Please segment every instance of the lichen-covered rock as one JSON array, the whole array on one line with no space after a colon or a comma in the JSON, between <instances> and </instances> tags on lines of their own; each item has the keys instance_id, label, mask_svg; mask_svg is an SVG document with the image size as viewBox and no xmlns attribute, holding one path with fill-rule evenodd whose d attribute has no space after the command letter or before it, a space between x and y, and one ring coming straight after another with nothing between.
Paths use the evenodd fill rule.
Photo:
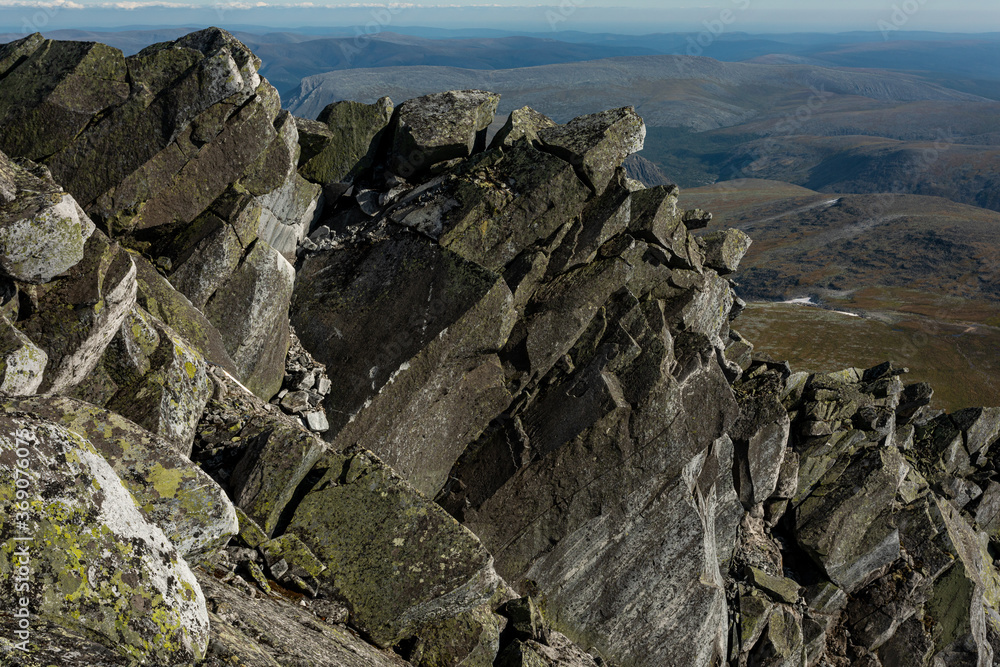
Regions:
<instances>
[{"instance_id":1,"label":"lichen-covered rock","mask_svg":"<svg viewBox=\"0 0 1000 667\"><path fill-rule=\"evenodd\" d=\"M119 51L103 44L82 42L57 42L44 39L37 33L0 47L0 78L4 79L0 92L0 149L9 154L30 159L43 159L56 153L80 134L90 122L93 116L124 100L130 94L124 55Z\"/></svg>"},{"instance_id":2,"label":"lichen-covered rock","mask_svg":"<svg viewBox=\"0 0 1000 667\"><path fill-rule=\"evenodd\" d=\"M36 397L4 403L2 410L9 415L22 411L38 415L88 440L112 467L132 496L148 521L162 530L183 557L193 561L211 554L238 532L238 523L233 505L221 488L196 466L166 442L119 415L73 399L62 397Z\"/></svg>"},{"instance_id":3,"label":"lichen-covered rock","mask_svg":"<svg viewBox=\"0 0 1000 667\"><path fill-rule=\"evenodd\" d=\"M757 568L750 567L750 577L755 586L777 598L780 601L790 604L795 604L799 599L799 591L801 587L793 580L783 577L775 577Z\"/></svg>"},{"instance_id":4,"label":"lichen-covered rock","mask_svg":"<svg viewBox=\"0 0 1000 667\"><path fill-rule=\"evenodd\" d=\"M603 192L615 171L627 156L642 150L646 133L645 124L632 107L625 107L620 109L606 111L577 118L565 125L539 130L538 135L543 148L571 163L588 186L596 192Z\"/></svg>"},{"instance_id":5,"label":"lichen-covered rock","mask_svg":"<svg viewBox=\"0 0 1000 667\"><path fill-rule=\"evenodd\" d=\"M0 204L0 272L18 281L37 284L47 282L76 265L83 257L85 243L96 227L70 194L66 193L49 178L42 178L11 162L7 156L0 152L0 169L9 191Z\"/></svg>"},{"instance_id":6,"label":"lichen-covered rock","mask_svg":"<svg viewBox=\"0 0 1000 667\"><path fill-rule=\"evenodd\" d=\"M237 376L238 372L223 343L221 334L199 309L195 307L186 296L174 288L172 284L155 269L149 261L135 253L131 254L136 267L137 291L137 304L152 316L168 326L202 355L207 361L224 368L233 375Z\"/></svg>"},{"instance_id":7,"label":"lichen-covered rock","mask_svg":"<svg viewBox=\"0 0 1000 667\"><path fill-rule=\"evenodd\" d=\"M303 479L327 449L324 443L304 429L266 416L258 416L247 420L246 424L232 435L246 442L246 448L229 481L229 486L235 503L269 535L273 534L281 516Z\"/></svg>"},{"instance_id":8,"label":"lichen-covered rock","mask_svg":"<svg viewBox=\"0 0 1000 667\"><path fill-rule=\"evenodd\" d=\"M68 631L97 639L118 654L139 662L166 664L191 663L205 655L209 630L204 598L192 572L162 531L147 521L112 468L83 437L55 424L24 413L3 414L0 444L0 500L2 504L0 586L6 607L13 612L15 600L25 599L32 619L65 627Z\"/></svg>"},{"instance_id":9,"label":"lichen-covered rock","mask_svg":"<svg viewBox=\"0 0 1000 667\"><path fill-rule=\"evenodd\" d=\"M345 601L351 613L351 624L384 648L414 634L420 626L476 609L491 599L500 584L492 558L476 537L437 506L424 498L374 456L363 452L350 456L330 453L316 465L324 473L297 507L286 531L299 537L328 568L319 576L326 592Z\"/></svg>"},{"instance_id":10,"label":"lichen-covered rock","mask_svg":"<svg viewBox=\"0 0 1000 667\"><path fill-rule=\"evenodd\" d=\"M13 396L21 396L34 394L42 382L44 373L48 360L47 354L10 323L6 317L1 317L0 322L0 393Z\"/></svg>"},{"instance_id":11,"label":"lichen-covered rock","mask_svg":"<svg viewBox=\"0 0 1000 667\"><path fill-rule=\"evenodd\" d=\"M140 83L126 102L114 108L48 163L57 179L84 204L88 211L104 220L116 231L149 229L181 221L190 222L235 181L241 177L277 136L272 125L278 111L272 103L277 93L255 73L259 61L227 32L209 29L172 43L154 45L127 59L130 77ZM103 154L128 148L112 169L91 173Z\"/></svg>"},{"instance_id":12,"label":"lichen-covered rock","mask_svg":"<svg viewBox=\"0 0 1000 667\"><path fill-rule=\"evenodd\" d=\"M343 182L351 182L374 165L379 144L392 116L394 107L389 97L383 97L372 105L348 101L335 102L323 109L316 121L297 119L302 151L299 161L299 173L308 180L321 185Z\"/></svg>"},{"instance_id":13,"label":"lichen-covered rock","mask_svg":"<svg viewBox=\"0 0 1000 667\"><path fill-rule=\"evenodd\" d=\"M510 147L523 138L533 143L538 141L540 131L548 128L557 127L556 123L546 116L526 106L512 112L504 126L498 131L491 143L491 148L502 146Z\"/></svg>"},{"instance_id":14,"label":"lichen-covered rock","mask_svg":"<svg viewBox=\"0 0 1000 667\"><path fill-rule=\"evenodd\" d=\"M183 455L190 456L196 428L205 406L212 394L212 384L208 377L208 367L202 355L175 332L138 306L134 306L114 339L105 351L100 364L86 381L74 389L74 395L123 415L171 443Z\"/></svg>"},{"instance_id":15,"label":"lichen-covered rock","mask_svg":"<svg viewBox=\"0 0 1000 667\"><path fill-rule=\"evenodd\" d=\"M505 619L492 612L489 604L477 609L422 627L412 650L408 656L408 661L416 667L492 667L499 650L501 633L505 628Z\"/></svg>"},{"instance_id":16,"label":"lichen-covered rock","mask_svg":"<svg viewBox=\"0 0 1000 667\"><path fill-rule=\"evenodd\" d=\"M218 301L239 303L245 314L265 320L266 332L249 332L237 317L235 327L222 327L234 337L226 343L241 380L263 394L278 388L277 359L288 351L281 325L261 311L273 306L276 312L288 305L281 290L291 291L291 272L262 256L263 246L253 243L260 228L291 257L296 242L307 233L317 208L318 188L305 182L296 172L298 147L295 123L288 113L282 113L276 91L258 76L259 59L229 33L212 27L169 43L153 45L128 58L107 47L35 40L4 49L14 55L29 48L40 58L52 60L55 72L41 73L32 60L2 59L12 69L0 86L0 100L10 99L37 111L50 102L46 96L21 98L14 83L32 75L41 80L42 91L72 74L73 69L95 66L99 55L108 67L104 82L83 91L92 99L70 133L53 132L59 143L44 154L44 164L97 222L127 245L162 261L176 287L201 309L219 292ZM236 297L257 290L266 304ZM280 279L248 280L247 274L278 275Z\"/></svg>"},{"instance_id":17,"label":"lichen-covered rock","mask_svg":"<svg viewBox=\"0 0 1000 667\"><path fill-rule=\"evenodd\" d=\"M772 667L799 667L806 664L804 652L804 641L801 617L789 608L777 605L771 612L768 618L766 630L751 653L750 664Z\"/></svg>"},{"instance_id":18,"label":"lichen-covered rock","mask_svg":"<svg viewBox=\"0 0 1000 667\"><path fill-rule=\"evenodd\" d=\"M727 229L702 236L701 240L705 247L705 265L715 270L721 275L725 275L735 272L752 243L750 237L738 229Z\"/></svg>"},{"instance_id":19,"label":"lichen-covered rock","mask_svg":"<svg viewBox=\"0 0 1000 667\"><path fill-rule=\"evenodd\" d=\"M205 305L205 314L222 334L223 341L246 386L257 395L266 400L279 391L284 377L284 362L290 343L288 312L295 280L295 271L284 257L264 242L258 239L249 250L239 266Z\"/></svg>"},{"instance_id":20,"label":"lichen-covered rock","mask_svg":"<svg viewBox=\"0 0 1000 667\"><path fill-rule=\"evenodd\" d=\"M99 231L95 231L86 242L84 258L67 273L50 283L36 288L36 310L18 325L22 331L48 355L49 360L40 391L57 392L65 391L81 383L93 370L135 303L137 286L135 265L127 252Z\"/></svg>"},{"instance_id":21,"label":"lichen-covered rock","mask_svg":"<svg viewBox=\"0 0 1000 667\"><path fill-rule=\"evenodd\" d=\"M308 593L315 596L320 588L318 578L327 567L293 534L285 534L258 545L272 575L281 582L304 593Z\"/></svg>"},{"instance_id":22,"label":"lichen-covered rock","mask_svg":"<svg viewBox=\"0 0 1000 667\"><path fill-rule=\"evenodd\" d=\"M467 157L485 148L486 132L495 115L500 95L478 90L466 90L438 93L406 101L395 110L392 140L388 167L395 173L407 179L424 175L436 164L454 159Z\"/></svg>"}]
</instances>

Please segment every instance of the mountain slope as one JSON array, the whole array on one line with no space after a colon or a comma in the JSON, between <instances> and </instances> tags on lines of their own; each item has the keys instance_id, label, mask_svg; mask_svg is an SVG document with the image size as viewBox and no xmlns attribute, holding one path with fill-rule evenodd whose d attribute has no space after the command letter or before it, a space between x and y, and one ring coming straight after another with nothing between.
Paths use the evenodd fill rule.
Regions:
<instances>
[{"instance_id":1,"label":"mountain slope","mask_svg":"<svg viewBox=\"0 0 1000 667\"><path fill-rule=\"evenodd\" d=\"M829 195L781 182L748 179L684 191L681 198L685 205L705 208L716 214L708 229L740 228L755 240L735 277L742 298L759 302L751 305L737 326L764 350L799 367L813 370L850 363L853 358L869 364L889 355L911 368L916 379L933 382L943 407L955 408L978 396L990 402L1000 402L1000 362L995 351L1000 348L1000 213L955 203L942 198L907 195Z\"/></svg>"}]
</instances>

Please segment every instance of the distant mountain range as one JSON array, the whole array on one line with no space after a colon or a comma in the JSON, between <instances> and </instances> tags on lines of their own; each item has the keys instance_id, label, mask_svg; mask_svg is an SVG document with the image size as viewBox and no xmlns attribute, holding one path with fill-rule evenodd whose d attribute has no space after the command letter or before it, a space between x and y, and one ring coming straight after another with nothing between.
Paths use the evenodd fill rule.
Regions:
<instances>
[{"instance_id":1,"label":"distant mountain range","mask_svg":"<svg viewBox=\"0 0 1000 667\"><path fill-rule=\"evenodd\" d=\"M616 58L513 69L486 70L420 66L341 70L305 78L296 94L284 102L297 116L314 117L327 103L347 98L370 102L385 94L401 101L434 91L468 88L488 89L506 96L500 107L509 111L525 103L561 122L609 106L633 104L649 126L686 127L700 132L770 118L779 119L805 105L809 116L837 101L836 108L875 109L902 102L930 101L981 103L987 99L927 82L915 76L875 71L849 71L805 65L771 65L723 62L703 57L667 55ZM840 100L845 96L862 99Z\"/></svg>"}]
</instances>

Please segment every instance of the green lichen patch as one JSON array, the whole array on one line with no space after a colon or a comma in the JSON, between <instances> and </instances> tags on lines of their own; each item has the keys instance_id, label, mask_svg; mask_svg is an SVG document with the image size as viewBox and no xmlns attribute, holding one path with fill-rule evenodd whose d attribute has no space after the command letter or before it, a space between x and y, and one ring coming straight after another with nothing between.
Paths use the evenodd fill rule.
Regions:
<instances>
[{"instance_id":1,"label":"green lichen patch","mask_svg":"<svg viewBox=\"0 0 1000 667\"><path fill-rule=\"evenodd\" d=\"M208 616L197 580L160 529L148 523L111 467L84 438L54 423L11 410L0 417L0 584L5 601L26 596L33 616L93 638L130 660L161 664L189 663L204 656L208 638ZM16 578L24 573L12 570L24 544L14 538L29 535L30 566L23 578L30 586L28 591L15 593ZM15 478L29 481L22 500L16 493Z\"/></svg>"},{"instance_id":2,"label":"green lichen patch","mask_svg":"<svg viewBox=\"0 0 1000 667\"><path fill-rule=\"evenodd\" d=\"M78 436L86 438L109 463L121 479L148 521L162 530L183 556L191 558L204 556L223 546L239 530L235 510L223 491L214 481L166 442L119 415L70 398L58 397L38 397L19 401L6 402L0 409L9 414L18 411L29 411L59 424Z\"/></svg>"},{"instance_id":3,"label":"green lichen patch","mask_svg":"<svg viewBox=\"0 0 1000 667\"><path fill-rule=\"evenodd\" d=\"M498 584L491 558L477 538L438 507L418 494L372 454L360 453L352 458L333 454L319 464L328 470L297 508L288 529L305 543L327 567L320 577L326 590L345 601L351 610L351 624L368 634L379 646L391 646L437 616L448 616L483 605L494 593ZM350 470L354 481L347 483L344 475Z\"/></svg>"}]
</instances>

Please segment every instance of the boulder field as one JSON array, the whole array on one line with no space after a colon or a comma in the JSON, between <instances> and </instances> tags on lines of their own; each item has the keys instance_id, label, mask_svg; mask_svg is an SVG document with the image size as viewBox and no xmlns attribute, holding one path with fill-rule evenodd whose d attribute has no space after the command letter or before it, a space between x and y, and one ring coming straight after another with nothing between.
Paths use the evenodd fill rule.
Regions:
<instances>
[{"instance_id":1,"label":"boulder field","mask_svg":"<svg viewBox=\"0 0 1000 667\"><path fill-rule=\"evenodd\" d=\"M752 242L744 233L710 226L711 213L686 209L676 186L647 187L629 178L622 163L642 149L646 126L631 107L602 111L560 125L525 106L491 136L499 95L479 90L450 91L401 102L336 102L311 121L287 114L251 51L225 31L212 28L126 56L103 44L49 41L35 34L0 49L0 663L26 666L632 667L993 666L1000 651L1000 409L935 410L931 386L906 382L906 369L892 364L805 374L758 352L737 330L743 303L731 276Z\"/></svg>"}]
</instances>

